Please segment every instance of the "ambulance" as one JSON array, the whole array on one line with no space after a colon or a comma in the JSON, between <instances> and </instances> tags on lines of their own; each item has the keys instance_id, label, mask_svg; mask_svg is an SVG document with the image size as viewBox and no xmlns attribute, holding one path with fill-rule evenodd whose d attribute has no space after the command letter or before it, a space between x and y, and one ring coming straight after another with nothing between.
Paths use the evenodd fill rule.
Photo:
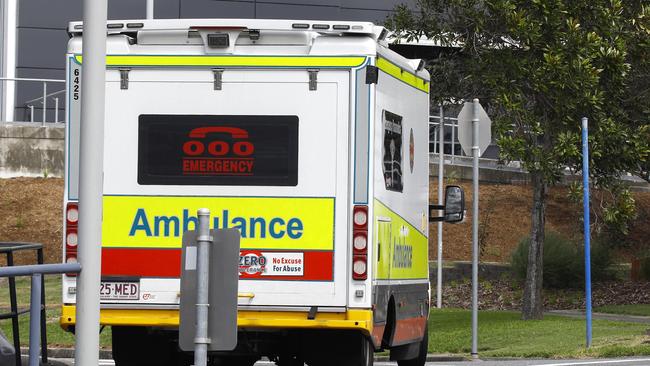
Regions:
<instances>
[{"instance_id":1,"label":"ambulance","mask_svg":"<svg viewBox=\"0 0 650 366\"><path fill-rule=\"evenodd\" d=\"M400 366L425 364L430 297L428 261L429 187L428 137L429 76L421 60L409 60L388 49L386 29L364 22L223 19L113 20L107 23L106 88L101 279L101 324L112 331L112 353L117 366L191 365L192 356L178 349L178 336L182 234L197 227L197 209L210 208L213 228L239 228L241 235L238 293L238 343L234 350L209 354L211 365L252 365L263 356L280 365L373 365L373 354L387 349ZM67 57L67 118L63 256L66 262L76 262L78 217L80 115L83 23L71 22ZM72 274L63 276L62 328L74 331L76 279ZM462 216L459 189L452 187L446 216L453 221Z\"/></svg>"}]
</instances>

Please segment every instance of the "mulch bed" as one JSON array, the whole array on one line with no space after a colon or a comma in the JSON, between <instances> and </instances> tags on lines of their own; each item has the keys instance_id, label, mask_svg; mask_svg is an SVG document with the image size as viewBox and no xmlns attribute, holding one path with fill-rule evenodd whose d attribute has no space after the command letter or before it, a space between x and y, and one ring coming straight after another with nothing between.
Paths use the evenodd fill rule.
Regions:
<instances>
[{"instance_id":1,"label":"mulch bed","mask_svg":"<svg viewBox=\"0 0 650 366\"><path fill-rule=\"evenodd\" d=\"M592 287L592 303L594 307L605 305L640 304L650 304L650 282L628 282L612 282L594 283ZM521 300L523 291L521 282L511 280L500 280L496 281L482 281L479 286L479 309L484 310L521 310ZM585 307L584 289L544 289L544 310L560 310L581 309ZM471 308L471 282L465 281L459 283L453 283L443 287L443 307L463 308L467 309Z\"/></svg>"},{"instance_id":2,"label":"mulch bed","mask_svg":"<svg viewBox=\"0 0 650 366\"><path fill-rule=\"evenodd\" d=\"M0 241L38 242L44 244L44 259L46 263L56 263L61 261L62 244L63 238L62 229L63 207L63 179L55 178L13 178L11 179L0 179ZM34 251L17 252L15 258L16 264L32 264L36 263ZM0 255L0 266L6 264L5 255Z\"/></svg>"}]
</instances>

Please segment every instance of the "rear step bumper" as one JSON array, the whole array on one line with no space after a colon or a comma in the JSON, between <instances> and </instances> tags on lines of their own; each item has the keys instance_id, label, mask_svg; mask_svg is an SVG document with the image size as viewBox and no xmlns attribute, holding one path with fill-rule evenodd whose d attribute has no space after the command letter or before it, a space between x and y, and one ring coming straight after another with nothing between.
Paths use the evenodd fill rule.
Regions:
<instances>
[{"instance_id":1,"label":"rear step bumper","mask_svg":"<svg viewBox=\"0 0 650 366\"><path fill-rule=\"evenodd\" d=\"M275 329L282 328L337 329L356 329L368 334L372 334L373 322L372 310L367 309L348 309L344 312L338 313L323 312L317 313L314 319L308 319L309 312L270 311L238 311L238 328L260 329L271 328ZM128 326L179 327L179 310L153 309L100 309L100 324L105 325ZM67 329L76 324L76 305L63 305L60 320L61 327Z\"/></svg>"}]
</instances>

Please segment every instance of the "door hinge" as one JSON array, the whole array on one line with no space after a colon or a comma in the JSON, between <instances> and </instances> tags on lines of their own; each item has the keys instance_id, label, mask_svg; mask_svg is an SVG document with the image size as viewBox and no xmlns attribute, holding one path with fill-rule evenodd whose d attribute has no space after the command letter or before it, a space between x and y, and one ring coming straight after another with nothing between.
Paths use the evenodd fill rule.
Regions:
<instances>
[{"instance_id":1,"label":"door hinge","mask_svg":"<svg viewBox=\"0 0 650 366\"><path fill-rule=\"evenodd\" d=\"M368 65L367 67L366 65L366 84L377 84L378 80L378 67L372 65Z\"/></svg>"},{"instance_id":2,"label":"door hinge","mask_svg":"<svg viewBox=\"0 0 650 366\"><path fill-rule=\"evenodd\" d=\"M313 91L317 90L317 75L319 71L319 69L307 69L307 70L309 74L309 91Z\"/></svg>"},{"instance_id":3,"label":"door hinge","mask_svg":"<svg viewBox=\"0 0 650 366\"><path fill-rule=\"evenodd\" d=\"M225 69L219 68L213 68L212 70L214 78L214 90L222 90L222 77L224 70Z\"/></svg>"},{"instance_id":4,"label":"door hinge","mask_svg":"<svg viewBox=\"0 0 650 366\"><path fill-rule=\"evenodd\" d=\"M120 89L125 90L127 90L129 86L129 75L130 69L128 68L121 68L120 70L119 68L120 76Z\"/></svg>"}]
</instances>

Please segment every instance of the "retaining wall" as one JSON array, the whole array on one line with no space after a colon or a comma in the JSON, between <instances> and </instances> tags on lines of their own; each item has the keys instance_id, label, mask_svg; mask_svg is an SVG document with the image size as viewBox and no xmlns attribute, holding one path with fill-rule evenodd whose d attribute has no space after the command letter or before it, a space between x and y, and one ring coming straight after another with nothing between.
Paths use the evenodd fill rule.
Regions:
<instances>
[{"instance_id":1,"label":"retaining wall","mask_svg":"<svg viewBox=\"0 0 650 366\"><path fill-rule=\"evenodd\" d=\"M0 123L0 178L21 177L62 177L64 173L65 149L65 124L55 124L39 125L19 123Z\"/></svg>"}]
</instances>

